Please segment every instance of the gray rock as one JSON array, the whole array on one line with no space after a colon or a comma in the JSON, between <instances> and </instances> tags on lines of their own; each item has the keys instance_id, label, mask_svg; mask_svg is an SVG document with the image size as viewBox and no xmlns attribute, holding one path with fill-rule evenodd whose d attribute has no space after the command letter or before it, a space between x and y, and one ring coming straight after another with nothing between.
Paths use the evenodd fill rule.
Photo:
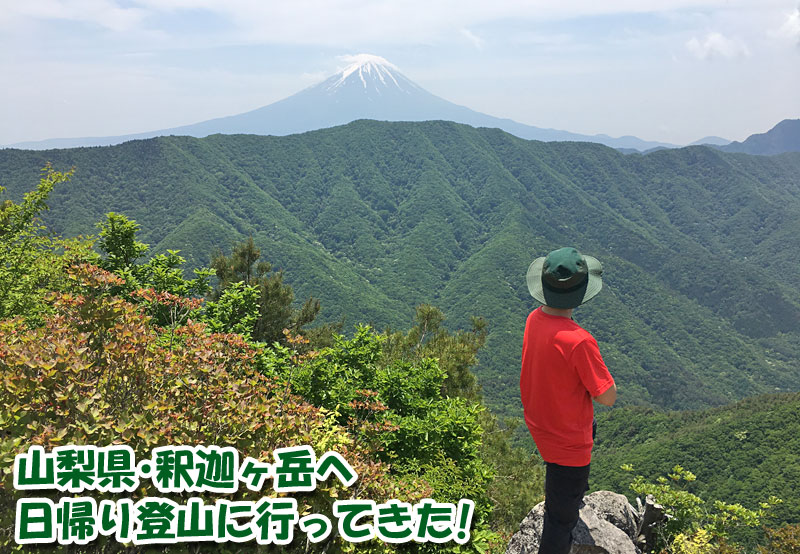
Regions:
<instances>
[{"instance_id":1,"label":"gray rock","mask_svg":"<svg viewBox=\"0 0 800 554\"><path fill-rule=\"evenodd\" d=\"M584 503L592 508L597 515L623 531L626 535L632 539L636 539L638 532L639 515L624 495L619 494L609 491L598 491L589 495L584 498Z\"/></svg>"},{"instance_id":2,"label":"gray rock","mask_svg":"<svg viewBox=\"0 0 800 554\"><path fill-rule=\"evenodd\" d=\"M536 505L528 514L524 520L520 523L520 531L513 535L507 547L506 554L536 554L539 548L543 525L544 509L544 504L543 502Z\"/></svg>"},{"instance_id":3,"label":"gray rock","mask_svg":"<svg viewBox=\"0 0 800 554\"><path fill-rule=\"evenodd\" d=\"M585 497L579 513L579 521L573 533L574 543L569 554L641 554L640 550L634 545L633 538L637 535L638 517L636 512L624 496L608 491L599 491ZM537 554L543 525L544 504L540 503L532 509L520 525L520 531L513 536L506 550L506 554Z\"/></svg>"},{"instance_id":4,"label":"gray rock","mask_svg":"<svg viewBox=\"0 0 800 554\"><path fill-rule=\"evenodd\" d=\"M573 532L574 543L570 554L640 554L629 535L611 522L603 518L601 513L596 513L591 505L585 503L581 509L579 522Z\"/></svg>"}]
</instances>

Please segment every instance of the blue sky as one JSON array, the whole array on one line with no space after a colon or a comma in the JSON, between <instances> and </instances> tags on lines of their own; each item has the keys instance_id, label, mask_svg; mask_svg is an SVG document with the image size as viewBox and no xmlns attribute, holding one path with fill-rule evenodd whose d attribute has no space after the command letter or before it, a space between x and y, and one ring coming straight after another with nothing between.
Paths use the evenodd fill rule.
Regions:
<instances>
[{"instance_id":1,"label":"blue sky","mask_svg":"<svg viewBox=\"0 0 800 554\"><path fill-rule=\"evenodd\" d=\"M182 125L249 110L277 101L321 80L347 65L342 56L366 52L384 57L428 91L479 111L533 125L587 134L634 135L644 139L685 144L710 134L736 140L767 130L784 118L800 118L800 7L796 0L620 0L592 1L428 0L292 0L0 0L0 144L47 138L120 135Z\"/></svg>"}]
</instances>

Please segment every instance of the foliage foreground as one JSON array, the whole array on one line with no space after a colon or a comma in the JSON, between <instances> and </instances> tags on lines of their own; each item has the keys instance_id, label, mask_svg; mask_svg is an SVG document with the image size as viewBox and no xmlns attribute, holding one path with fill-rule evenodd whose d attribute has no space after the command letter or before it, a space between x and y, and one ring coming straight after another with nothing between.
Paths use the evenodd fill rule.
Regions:
<instances>
[{"instance_id":1,"label":"foliage foreground","mask_svg":"<svg viewBox=\"0 0 800 554\"><path fill-rule=\"evenodd\" d=\"M353 495L378 501L394 498L412 502L433 494L430 485L413 475L396 471L378 455L383 446L369 436L389 421L366 417L356 423L340 425L332 411L304 402L275 377L262 370L265 356L236 334L208 333L205 324L188 321L167 333L154 327L142 307L103 293L121 280L93 266L80 266L74 274L76 292L55 294L51 300L54 311L41 326L29 328L21 318L5 321L0 328L0 356L5 386L0 390L4 433L0 448L4 474L1 512L4 543L10 542L15 500L11 485L12 456L32 443L50 447L66 444L87 445L128 444L143 458L153 448L170 444L234 446L242 455L266 460L276 448L308 444L317 452L338 451L360 475L355 491L333 484L297 499L303 510L326 511L336 497ZM284 356L269 356L270 370L290 372L301 364L295 353L284 350ZM154 495L145 488L133 497ZM397 457L404 454L386 450Z\"/></svg>"},{"instance_id":2,"label":"foliage foreground","mask_svg":"<svg viewBox=\"0 0 800 554\"><path fill-rule=\"evenodd\" d=\"M47 170L38 189L18 205L9 201L3 205L1 266L9 284L0 294L0 431L0 549L24 548L13 544L15 502L26 494L13 488L14 456L37 444L49 450L62 445L128 445L141 460L157 447L171 445L216 445L236 448L240 456L271 463L275 449L308 444L316 453L338 452L359 476L349 488L332 478L311 491L292 493L301 514L331 514L337 499L396 500L412 504L428 497L440 502L474 501L471 540L468 544L392 544L375 540L353 544L333 534L316 545L299 536L281 551L499 551L513 521L541 492L540 470L531 458L509 447L510 437L484 409L469 369L486 334L479 329L452 335L441 327L442 313L431 307L420 307L417 324L411 331L382 334L360 325L351 338L336 334L331 326L304 329L320 308L313 300L295 312L291 289L261 264L247 277L260 256L249 243L237 246L232 257L217 256L217 268L224 276L215 290L209 284L214 271L198 271L195 279L184 278L183 260L175 251L140 262L148 247L136 240L137 224L116 213L100 226L99 256L85 239L69 243L46 236L35 220L53 183L69 177ZM86 547L59 547L110 552L126 548L109 538L101 537ZM153 486L144 486L130 493L131 500L160 495ZM226 500L256 500L256 493L241 489ZM189 493L171 493L161 495L185 505ZM510 494L509 480L527 484ZM239 547L216 545L216 551L240 551ZM490 460L501 451L505 459L498 465ZM188 547L172 545L161 548L175 552ZM247 544L247 551L271 547ZM200 498L213 502L215 495L203 493ZM111 494L97 493L98 502ZM55 491L43 495L57 500ZM523 462L531 471L519 471Z\"/></svg>"},{"instance_id":3,"label":"foliage foreground","mask_svg":"<svg viewBox=\"0 0 800 554\"><path fill-rule=\"evenodd\" d=\"M235 246L231 255L215 254L213 270L198 270L194 279L186 279L182 259L175 250L142 261L148 246L135 240L138 224L112 212L100 226L97 254L88 239L63 240L46 234L37 219L53 186L69 177L46 169L38 188L17 204L6 200L0 211L0 551L26 549L13 543L16 502L27 495L13 488L14 456L37 444L49 451L61 445L128 445L141 460L155 448L170 445L215 445L235 448L240 456L270 463L276 449L308 444L316 453L337 452L359 475L350 488L333 478L320 483L315 490L291 493L300 514L332 514L337 499L414 502L427 498L454 503L467 498L474 503L470 541L466 544L347 542L335 532L317 544L298 534L289 545L187 545L127 547L103 536L85 547L52 545L51 551L191 551L386 552L403 551L501 552L519 520L542 497L542 470L537 458L511 446L511 432L487 412L470 369L487 337L486 323L474 318L472 330L449 333L442 324L444 315L434 307L421 305L411 330L381 333L359 325L350 337L340 335L336 325L309 327L320 308L313 298L295 310L292 289L261 258L252 240ZM729 522L755 526L764 514L717 502L715 516L702 511L699 497L677 493L664 481L652 486L640 478L633 483L637 494L654 494L673 512L659 543L665 552L742 552L727 536ZM791 526L769 532L760 552L797 552L797 528ZM150 485L131 491L131 500L161 495L185 505L189 493L160 494ZM260 494L244 489L224 497L230 501L257 500ZM198 496L211 503L220 495L205 492ZM675 470L679 481L692 474ZM97 501L113 496L97 492ZM268 493L278 499L287 493Z\"/></svg>"}]
</instances>

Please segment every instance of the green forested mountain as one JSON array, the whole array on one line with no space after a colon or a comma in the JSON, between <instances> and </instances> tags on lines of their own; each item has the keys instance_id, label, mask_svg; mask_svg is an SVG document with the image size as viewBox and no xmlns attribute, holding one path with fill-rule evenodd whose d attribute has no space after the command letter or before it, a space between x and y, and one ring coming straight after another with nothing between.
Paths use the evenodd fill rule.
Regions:
<instances>
[{"instance_id":1,"label":"green forested mountain","mask_svg":"<svg viewBox=\"0 0 800 554\"><path fill-rule=\"evenodd\" d=\"M709 407L759 393L798 389L800 363L800 153L758 158L697 147L626 156L599 144L526 142L503 132L443 122L395 123L360 121L345 126L286 137L239 136L163 137L108 147L44 151L0 150L0 182L17 198L37 181L39 169L49 160L59 169L78 168L73 180L52 192L47 220L55 231L67 235L96 232L94 226L109 211L121 212L142 224L142 239L159 252L177 248L194 266L208 264L214 251L251 235L273 266L281 268L301 299L312 294L323 301L322 317L404 328L418 303L427 302L442 307L454 327L468 327L471 314L487 318L490 332L477 372L489 405L505 415L518 415L518 367L524 319L534 304L523 279L530 260L558 246L572 245L604 261L606 290L575 314L580 323L593 332L619 385L622 403L677 408Z\"/></svg>"},{"instance_id":2,"label":"green forested mountain","mask_svg":"<svg viewBox=\"0 0 800 554\"><path fill-rule=\"evenodd\" d=\"M729 503L737 502L750 508L757 508L759 503L772 494L784 501L775 508L776 523L800 521L800 394L784 394L754 397L729 406L701 411L664 412L638 407L613 410L601 417L598 426L598 439L593 459L593 487L631 493L628 488L632 475L619 467L624 464L632 464L635 474L650 476L667 475L677 463L696 474L698 480L688 486L690 490L706 499L722 499Z\"/></svg>"}]
</instances>

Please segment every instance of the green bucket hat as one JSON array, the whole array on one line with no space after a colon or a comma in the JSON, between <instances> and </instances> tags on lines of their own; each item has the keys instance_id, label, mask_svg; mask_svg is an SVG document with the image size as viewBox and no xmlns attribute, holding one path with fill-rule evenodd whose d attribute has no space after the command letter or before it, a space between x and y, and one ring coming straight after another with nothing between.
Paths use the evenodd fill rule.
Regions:
<instances>
[{"instance_id":1,"label":"green bucket hat","mask_svg":"<svg viewBox=\"0 0 800 554\"><path fill-rule=\"evenodd\" d=\"M602 264L594 257L581 255L576 248L564 247L551 252L546 256L535 259L529 266L526 277L528 288L532 296L538 301L553 308L568 309L574 308L586 302L598 294L602 287Z\"/></svg>"}]
</instances>

